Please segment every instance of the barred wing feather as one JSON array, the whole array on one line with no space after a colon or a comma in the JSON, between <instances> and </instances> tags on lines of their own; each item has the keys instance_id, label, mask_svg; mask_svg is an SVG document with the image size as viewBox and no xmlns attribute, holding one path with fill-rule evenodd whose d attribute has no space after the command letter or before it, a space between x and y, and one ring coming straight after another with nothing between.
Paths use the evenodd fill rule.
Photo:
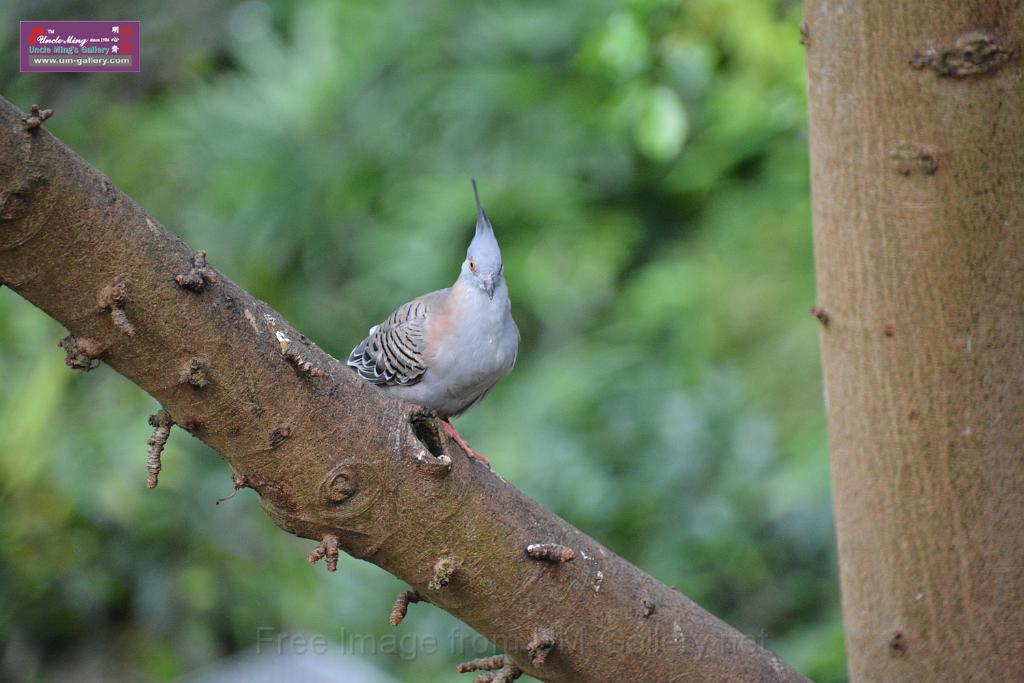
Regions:
<instances>
[{"instance_id":1,"label":"barred wing feather","mask_svg":"<svg viewBox=\"0 0 1024 683\"><path fill-rule=\"evenodd\" d=\"M425 327L428 308L422 300L416 299L398 308L384 321L370 329L368 336L351 351L347 364L355 369L362 378L374 384L407 386L418 383L427 369L423 357L425 342Z\"/></svg>"}]
</instances>

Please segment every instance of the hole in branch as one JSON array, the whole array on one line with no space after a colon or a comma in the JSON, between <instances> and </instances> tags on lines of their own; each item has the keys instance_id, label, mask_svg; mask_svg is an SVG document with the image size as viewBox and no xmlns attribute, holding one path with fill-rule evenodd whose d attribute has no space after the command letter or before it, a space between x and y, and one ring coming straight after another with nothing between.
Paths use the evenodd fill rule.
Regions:
<instances>
[{"instance_id":1,"label":"hole in branch","mask_svg":"<svg viewBox=\"0 0 1024 683\"><path fill-rule=\"evenodd\" d=\"M444 455L441 443L440 435L437 429L435 420L424 415L417 415L412 418L411 422L414 433L417 438L435 458L440 458Z\"/></svg>"}]
</instances>

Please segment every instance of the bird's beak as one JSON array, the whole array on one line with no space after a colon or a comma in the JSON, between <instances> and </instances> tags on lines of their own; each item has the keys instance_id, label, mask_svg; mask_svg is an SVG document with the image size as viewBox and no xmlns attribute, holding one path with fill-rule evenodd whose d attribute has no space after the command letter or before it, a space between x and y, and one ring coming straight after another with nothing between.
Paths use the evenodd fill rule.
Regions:
<instances>
[{"instance_id":1,"label":"bird's beak","mask_svg":"<svg viewBox=\"0 0 1024 683\"><path fill-rule=\"evenodd\" d=\"M482 280L481 286L482 288L488 296L489 300L493 300L495 285L493 278L488 277Z\"/></svg>"}]
</instances>

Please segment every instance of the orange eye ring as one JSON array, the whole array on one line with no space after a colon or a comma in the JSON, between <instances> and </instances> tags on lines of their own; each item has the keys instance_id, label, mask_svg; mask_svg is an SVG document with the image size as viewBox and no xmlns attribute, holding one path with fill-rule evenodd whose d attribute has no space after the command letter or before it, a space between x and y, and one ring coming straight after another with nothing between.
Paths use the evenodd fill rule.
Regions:
<instances>
[{"instance_id":1,"label":"orange eye ring","mask_svg":"<svg viewBox=\"0 0 1024 683\"><path fill-rule=\"evenodd\" d=\"M474 261L471 257L469 260L469 265L472 272L476 272L476 266Z\"/></svg>"}]
</instances>

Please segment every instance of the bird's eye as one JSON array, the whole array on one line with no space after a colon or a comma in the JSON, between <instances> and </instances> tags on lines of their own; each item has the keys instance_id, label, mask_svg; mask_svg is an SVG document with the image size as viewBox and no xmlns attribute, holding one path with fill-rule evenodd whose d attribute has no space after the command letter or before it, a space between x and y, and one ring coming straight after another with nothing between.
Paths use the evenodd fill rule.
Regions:
<instances>
[{"instance_id":1,"label":"bird's eye","mask_svg":"<svg viewBox=\"0 0 1024 683\"><path fill-rule=\"evenodd\" d=\"M476 272L476 268L474 260L471 257L469 260L469 264L472 272Z\"/></svg>"}]
</instances>

